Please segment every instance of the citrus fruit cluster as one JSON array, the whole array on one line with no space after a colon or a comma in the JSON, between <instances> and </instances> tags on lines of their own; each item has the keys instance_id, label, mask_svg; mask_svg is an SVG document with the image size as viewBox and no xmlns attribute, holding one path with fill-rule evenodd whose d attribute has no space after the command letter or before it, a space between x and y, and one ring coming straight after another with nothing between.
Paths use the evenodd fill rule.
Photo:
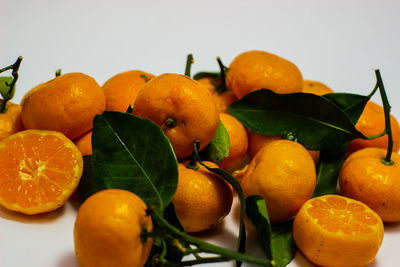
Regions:
<instances>
[{"instance_id":1,"label":"citrus fruit cluster","mask_svg":"<svg viewBox=\"0 0 400 267\"><path fill-rule=\"evenodd\" d=\"M52 211L63 205L79 185L83 170L83 157L92 155L93 118L106 110L125 113L150 120L160 128L168 139L178 162L178 181L176 193L171 200L184 230L189 233L204 231L217 226L230 213L234 194L233 187L226 181L197 162L194 142L199 142L200 156L206 166L232 173L241 184L245 196L260 195L265 201L270 222L274 225L294 219L293 236L297 246L310 261L322 266L363 266L373 261L383 240L383 222L400 222L400 173L399 169L400 127L393 115L388 119L383 107L368 100L355 126L363 135L377 138L355 139L349 142L346 159L339 174L340 194L328 194L313 198L317 183L320 151L308 149L294 138L285 141L286 134L267 136L247 127L229 112L229 105L264 87L278 94L303 93L317 95L333 94L333 90L320 82L304 80L298 67L288 60L264 51L248 51L237 56L226 69L219 60L221 73L194 76L170 73L155 75L139 70L126 71L112 77L101 86L90 76L80 73L66 73L36 86L25 95L19 105L9 102L0 115L0 204L8 209L27 214L35 214ZM147 206L140 197L128 191L119 189L106 189L92 195L83 203L76 218L74 234L76 256L80 266L143 266L150 254L153 244L152 232L153 224ZM212 163L202 153L211 146L228 149L226 155ZM225 132L225 142L217 143L214 137ZM388 147L394 151L390 161L384 160Z\"/></svg>"}]
</instances>

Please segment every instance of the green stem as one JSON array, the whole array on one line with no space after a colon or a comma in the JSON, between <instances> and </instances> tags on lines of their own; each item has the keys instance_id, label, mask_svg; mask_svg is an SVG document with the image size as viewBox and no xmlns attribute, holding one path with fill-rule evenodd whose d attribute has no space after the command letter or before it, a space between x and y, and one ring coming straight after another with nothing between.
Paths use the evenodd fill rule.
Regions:
<instances>
[{"instance_id":1,"label":"green stem","mask_svg":"<svg viewBox=\"0 0 400 267\"><path fill-rule=\"evenodd\" d=\"M379 134L373 136L369 136L364 139L368 140L375 139L383 136L387 133L386 129Z\"/></svg>"},{"instance_id":2,"label":"green stem","mask_svg":"<svg viewBox=\"0 0 400 267\"><path fill-rule=\"evenodd\" d=\"M221 57L217 57L217 61L220 68L220 77L219 77L221 84L216 87L216 91L219 93L221 93L225 92L227 88L226 85L225 79L226 75L226 71L227 69L223 64L220 58Z\"/></svg>"},{"instance_id":3,"label":"green stem","mask_svg":"<svg viewBox=\"0 0 400 267\"><path fill-rule=\"evenodd\" d=\"M151 80L144 74L141 74L140 77L144 79L146 83Z\"/></svg>"},{"instance_id":4,"label":"green stem","mask_svg":"<svg viewBox=\"0 0 400 267\"><path fill-rule=\"evenodd\" d=\"M0 73L5 71L8 70L12 69L12 73L13 79L10 85L9 84L9 89L1 104L0 105L0 113L5 113L6 111L6 103L11 99L14 94L14 91L15 85L18 79L18 72L21 62L23 58L20 56L13 65L7 67L0 70Z\"/></svg>"},{"instance_id":5,"label":"green stem","mask_svg":"<svg viewBox=\"0 0 400 267\"><path fill-rule=\"evenodd\" d=\"M57 69L59 70L56 70L55 75L55 77L59 77L61 74L61 69Z\"/></svg>"},{"instance_id":6,"label":"green stem","mask_svg":"<svg viewBox=\"0 0 400 267\"><path fill-rule=\"evenodd\" d=\"M391 126L390 113L391 107L389 103L387 95L385 91L383 82L380 73L379 69L376 69L375 72L380 93L383 105L385 118L385 130L388 136L388 144L386 157L382 159L382 162L387 165L391 165L394 163L391 159L391 155L393 150L393 139Z\"/></svg>"},{"instance_id":7,"label":"green stem","mask_svg":"<svg viewBox=\"0 0 400 267\"><path fill-rule=\"evenodd\" d=\"M189 54L187 57L187 59L185 71L185 75L189 77L191 77L191 65L193 64L194 60L192 54Z\"/></svg>"},{"instance_id":8,"label":"green stem","mask_svg":"<svg viewBox=\"0 0 400 267\"><path fill-rule=\"evenodd\" d=\"M172 225L159 214L157 210L152 210L152 217L155 222L162 227L166 227L169 232L178 239L194 245L198 247L199 251L204 252L220 255L221 256L214 259L227 259L223 261L234 260L241 262L245 262L252 263L264 266L272 266L271 262L265 259L260 258L241 253L220 247L206 242L189 235L186 233L181 231ZM191 261L192 266L197 262L204 263L205 258Z\"/></svg>"}]
</instances>

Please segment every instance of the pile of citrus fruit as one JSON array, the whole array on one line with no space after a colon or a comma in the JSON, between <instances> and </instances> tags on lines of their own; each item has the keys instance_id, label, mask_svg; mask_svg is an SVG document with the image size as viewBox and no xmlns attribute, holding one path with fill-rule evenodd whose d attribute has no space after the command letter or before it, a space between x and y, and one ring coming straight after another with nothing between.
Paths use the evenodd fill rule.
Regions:
<instances>
[{"instance_id":1,"label":"pile of citrus fruit","mask_svg":"<svg viewBox=\"0 0 400 267\"><path fill-rule=\"evenodd\" d=\"M227 68L219 61L221 69L219 73L204 73L194 76L170 73L155 75L139 70L132 70L113 76L101 86L90 76L80 73L66 73L36 86L25 95L19 105L7 101L0 113L0 205L10 210L27 214L35 214L53 211L63 205L78 187L84 168L83 158L96 153L92 148L93 118L105 111L115 111L150 120L159 127L168 139L177 161L178 185L172 200L183 230L189 233L206 231L221 223L231 210L232 202L236 194L234 188L225 180L194 160L194 143L199 141L199 154L206 166L231 173L239 181L245 196L259 195L265 200L269 221L274 225L293 220L292 234L297 247L310 261L321 266L364 266L373 261L383 240L384 223L400 222L400 157L397 153L400 147L400 127L393 115L388 118L383 106L367 100L353 126L361 133L369 138L354 138L348 142L345 159L336 167L340 169L336 178L339 190L320 196L315 195L323 151L306 148L290 128L278 135L266 135L255 126L251 127L229 111L231 105L262 89L268 89L277 94L290 94L335 95L334 91L321 82L305 80L295 64L276 55L263 51L249 51L238 55ZM104 189L84 200L76 218L74 235L76 256L80 266L144 266L155 242L152 237L153 223L146 203L138 196L128 191L119 189ZM222 157L208 157L201 154L212 146L228 150ZM215 137L222 133L226 135L222 146ZM8 82L2 87L12 87Z\"/></svg>"}]
</instances>

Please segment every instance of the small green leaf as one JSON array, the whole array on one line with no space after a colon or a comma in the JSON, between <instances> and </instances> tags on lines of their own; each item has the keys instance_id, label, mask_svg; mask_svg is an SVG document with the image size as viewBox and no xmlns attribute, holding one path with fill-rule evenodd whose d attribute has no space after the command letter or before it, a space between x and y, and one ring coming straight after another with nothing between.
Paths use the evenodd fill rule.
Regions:
<instances>
[{"instance_id":1,"label":"small green leaf","mask_svg":"<svg viewBox=\"0 0 400 267\"><path fill-rule=\"evenodd\" d=\"M92 140L93 154L92 159L93 173L96 180L99 185L103 185L107 188L119 188L128 190L136 194L149 206L155 206L162 211L169 204L176 191L178 180L177 161L172 146L160 127L149 120L140 118L130 114L112 111L106 111L101 115L97 115L94 120Z\"/></svg>"},{"instance_id":2,"label":"small green leaf","mask_svg":"<svg viewBox=\"0 0 400 267\"><path fill-rule=\"evenodd\" d=\"M215 163L219 163L225 158L229 156L229 152L230 146L229 136L226 129L221 121L220 122L216 132L213 138L209 144L201 151L202 156L207 160Z\"/></svg>"},{"instance_id":3,"label":"small green leaf","mask_svg":"<svg viewBox=\"0 0 400 267\"><path fill-rule=\"evenodd\" d=\"M292 220L271 226L265 202L261 196L257 195L246 197L246 214L256 229L267 257L267 259L270 259L275 262L275 267L282 267L288 265L293 258L296 251L296 246L293 239L292 232L292 226L293 222Z\"/></svg>"},{"instance_id":4,"label":"small green leaf","mask_svg":"<svg viewBox=\"0 0 400 267\"><path fill-rule=\"evenodd\" d=\"M286 139L293 139L305 146L307 149L316 150L328 149L333 148L357 138L365 138L365 136L355 128L349 117L335 104L323 97L312 94L305 93L279 94L267 89L261 89L250 93L239 100L231 104L228 111L247 127L256 132L267 136L279 135Z\"/></svg>"},{"instance_id":5,"label":"small green leaf","mask_svg":"<svg viewBox=\"0 0 400 267\"><path fill-rule=\"evenodd\" d=\"M332 93L321 96L329 100L338 106L341 110L347 114L354 125L355 125L359 118L366 104L370 99L371 96L365 96L356 94L346 93Z\"/></svg>"},{"instance_id":6,"label":"small green leaf","mask_svg":"<svg viewBox=\"0 0 400 267\"><path fill-rule=\"evenodd\" d=\"M12 83L13 79L13 77L9 76L1 76L0 79L0 93L3 99L5 99L7 95L8 94L10 89L9 85ZM13 91L12 94L10 97L11 98L13 97L14 93Z\"/></svg>"},{"instance_id":7,"label":"small green leaf","mask_svg":"<svg viewBox=\"0 0 400 267\"><path fill-rule=\"evenodd\" d=\"M317 168L317 182L313 197L315 197L327 194L335 193L337 186L337 182L341 167L345 159L346 155L347 148L347 144L345 144L335 149L328 150L324 150L320 152L320 157L319 162Z\"/></svg>"}]
</instances>

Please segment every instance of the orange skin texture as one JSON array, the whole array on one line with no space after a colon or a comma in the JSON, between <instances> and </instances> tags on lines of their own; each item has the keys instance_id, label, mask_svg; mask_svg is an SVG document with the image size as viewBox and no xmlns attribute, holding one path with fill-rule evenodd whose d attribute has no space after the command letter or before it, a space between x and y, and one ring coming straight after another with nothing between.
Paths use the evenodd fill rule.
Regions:
<instances>
[{"instance_id":1,"label":"orange skin texture","mask_svg":"<svg viewBox=\"0 0 400 267\"><path fill-rule=\"evenodd\" d=\"M198 80L198 82L204 85L211 93L218 110L221 113L227 113L227 110L230 105L235 101L237 101L237 97L235 96L231 90L227 89L224 92L220 93L217 92L214 84L212 84L213 80L212 78L206 77L207 78L202 78Z\"/></svg>"},{"instance_id":2,"label":"orange skin texture","mask_svg":"<svg viewBox=\"0 0 400 267\"><path fill-rule=\"evenodd\" d=\"M263 51L247 51L237 56L230 65L226 75L226 83L229 89L232 90L238 99L253 91L263 88L272 90L277 93L293 93L302 91L303 81L302 75L299 69L293 63L274 54Z\"/></svg>"},{"instance_id":3,"label":"orange skin texture","mask_svg":"<svg viewBox=\"0 0 400 267\"><path fill-rule=\"evenodd\" d=\"M23 126L21 116L21 110L22 110L21 106L8 101L6 104L6 109L8 110L4 113L0 113L0 141L7 137L24 129ZM2 100L0 100L0 105L2 102Z\"/></svg>"},{"instance_id":4,"label":"orange skin texture","mask_svg":"<svg viewBox=\"0 0 400 267\"><path fill-rule=\"evenodd\" d=\"M378 148L366 148L355 152L346 159L341 169L339 177L339 182L342 194L346 196L360 201L366 204L378 214L384 222L400 222L400 155L396 153L392 154L391 158L394 164L389 166L382 163L381 161L386 155L386 150Z\"/></svg>"},{"instance_id":5,"label":"orange skin texture","mask_svg":"<svg viewBox=\"0 0 400 267\"><path fill-rule=\"evenodd\" d=\"M133 114L144 118L148 118L161 127L164 132L172 144L176 155L180 159L189 156L193 150L193 145L196 140L200 140L200 150L208 145L213 137L219 124L219 114L210 92L202 85L196 81L186 76L177 74L163 74L151 80L142 87L136 99L133 110ZM169 127L165 124L168 118L173 118L176 122L175 127Z\"/></svg>"},{"instance_id":6,"label":"orange skin texture","mask_svg":"<svg viewBox=\"0 0 400 267\"><path fill-rule=\"evenodd\" d=\"M243 159L247 152L248 146L248 139L247 132L244 126L234 117L226 113L220 113L220 119L222 123L227 131L229 136L230 148L228 157L218 164L219 168L228 169L235 166L237 164Z\"/></svg>"},{"instance_id":7,"label":"orange skin texture","mask_svg":"<svg viewBox=\"0 0 400 267\"><path fill-rule=\"evenodd\" d=\"M248 153L251 159L252 158L257 154L257 152L260 150L265 146L274 141L283 139L279 136L266 136L262 135L250 130L248 130ZM308 150L315 164L317 164L319 160L320 151L312 150Z\"/></svg>"},{"instance_id":8,"label":"orange skin texture","mask_svg":"<svg viewBox=\"0 0 400 267\"><path fill-rule=\"evenodd\" d=\"M206 168L198 164L199 168L198 170L189 169L184 165L188 162L183 163L178 163L179 181L177 191L172 200L179 218L185 230L190 233L204 231L212 228L219 224L229 213L231 209L233 198L233 194L232 189L225 180L207 170ZM216 164L211 162L205 161L205 165L212 168L219 168Z\"/></svg>"},{"instance_id":9,"label":"orange skin texture","mask_svg":"<svg viewBox=\"0 0 400 267\"><path fill-rule=\"evenodd\" d=\"M55 78L47 82L37 86L27 93L22 102L22 118L23 124L26 129L44 129L57 131L61 132L72 140L77 138L92 129L92 123L96 114L101 114L105 108L105 97L102 89L92 77L81 73L68 73Z\"/></svg>"},{"instance_id":10,"label":"orange skin texture","mask_svg":"<svg viewBox=\"0 0 400 267\"><path fill-rule=\"evenodd\" d=\"M74 236L75 254L80 267L143 267L150 253L153 242L152 238L148 238L146 242L142 244L141 237L142 228L146 227L148 232L151 232L153 228L151 216L146 215L146 205L138 196L126 190L114 189L106 189L95 194L90 197L83 203L78 212L74 227Z\"/></svg>"},{"instance_id":11,"label":"orange skin texture","mask_svg":"<svg viewBox=\"0 0 400 267\"><path fill-rule=\"evenodd\" d=\"M380 134L385 129L385 125L384 112L383 107L371 101L368 101L360 117L355 126L357 130L358 130L366 136L372 136ZM349 154L366 147L376 147L380 148L387 149L388 143L388 139L387 134L383 136L375 139L370 140L358 139L353 140L349 143L348 150ZM392 114L390 117L392 131L393 141L393 152L399 152L400 146L400 127L398 122Z\"/></svg>"},{"instance_id":12,"label":"orange skin texture","mask_svg":"<svg viewBox=\"0 0 400 267\"><path fill-rule=\"evenodd\" d=\"M316 172L313 160L307 150L298 143L286 140L279 140L273 142L261 149L251 161L247 169L244 173L241 179L241 183L246 196L254 195L256 194L260 195L265 199L270 219L272 223L276 223L285 221L296 215L302 204L311 197L314 191L316 183Z\"/></svg>"},{"instance_id":13,"label":"orange skin texture","mask_svg":"<svg viewBox=\"0 0 400 267\"><path fill-rule=\"evenodd\" d=\"M322 95L330 93L334 93L334 91L326 85L322 83L317 81L305 80L304 79L303 85L302 92L306 93L310 93L318 95Z\"/></svg>"},{"instance_id":14,"label":"orange skin texture","mask_svg":"<svg viewBox=\"0 0 400 267\"><path fill-rule=\"evenodd\" d=\"M82 154L82 156L88 155L92 155L92 145L91 143L92 131L89 131L89 132L85 134L79 138L74 141L75 144L81 152Z\"/></svg>"},{"instance_id":15,"label":"orange skin texture","mask_svg":"<svg viewBox=\"0 0 400 267\"><path fill-rule=\"evenodd\" d=\"M9 210L31 215L52 211L62 206L76 189L82 176L83 168L83 160L80 152L73 142L61 133L53 131L43 130L24 130L9 136L0 142L0 168L2 175L0 175L0 204Z\"/></svg>"},{"instance_id":16,"label":"orange skin texture","mask_svg":"<svg viewBox=\"0 0 400 267\"><path fill-rule=\"evenodd\" d=\"M310 261L320 266L335 267L342 267L365 266L373 261L381 245L384 234L384 227L382 221L376 213L367 206L360 202L355 200L336 195L326 195L308 200L301 208L295 218L293 226L293 236L297 246Z\"/></svg>"},{"instance_id":17,"label":"orange skin texture","mask_svg":"<svg viewBox=\"0 0 400 267\"><path fill-rule=\"evenodd\" d=\"M140 75L145 75L149 79L156 77L152 74L143 71L137 70L132 70L117 74L109 79L103 84L102 88L103 88L106 100L106 110L111 110L123 112L126 112L129 106L134 104L137 95L142 86L146 83L145 79Z\"/></svg>"}]
</instances>

